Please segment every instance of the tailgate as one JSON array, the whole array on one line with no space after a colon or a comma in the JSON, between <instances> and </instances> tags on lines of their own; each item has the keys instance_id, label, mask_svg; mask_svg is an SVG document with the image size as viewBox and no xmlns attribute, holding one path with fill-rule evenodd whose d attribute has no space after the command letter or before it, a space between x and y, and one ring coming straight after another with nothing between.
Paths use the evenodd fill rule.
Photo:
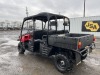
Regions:
<instances>
[{"instance_id":1,"label":"tailgate","mask_svg":"<svg viewBox=\"0 0 100 75\"><path fill-rule=\"evenodd\" d=\"M91 45L93 42L94 35L85 35L87 36L83 36L79 37L79 41L82 42L82 46L81 49L85 48L87 46Z\"/></svg>"}]
</instances>

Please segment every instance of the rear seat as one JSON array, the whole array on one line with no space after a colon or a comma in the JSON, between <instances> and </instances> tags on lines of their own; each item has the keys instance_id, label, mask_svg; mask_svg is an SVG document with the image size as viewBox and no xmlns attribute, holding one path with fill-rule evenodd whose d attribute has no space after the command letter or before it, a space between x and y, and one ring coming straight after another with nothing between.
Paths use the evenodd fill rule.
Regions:
<instances>
[{"instance_id":1,"label":"rear seat","mask_svg":"<svg viewBox=\"0 0 100 75\"><path fill-rule=\"evenodd\" d=\"M47 31L45 30L38 30L40 31L35 31L34 34L34 39L42 39L43 34L44 35L47 35ZM49 31L48 35L49 34L50 35L59 34L68 33L68 31L64 31L64 30L59 31L53 30L54 31Z\"/></svg>"}]
</instances>

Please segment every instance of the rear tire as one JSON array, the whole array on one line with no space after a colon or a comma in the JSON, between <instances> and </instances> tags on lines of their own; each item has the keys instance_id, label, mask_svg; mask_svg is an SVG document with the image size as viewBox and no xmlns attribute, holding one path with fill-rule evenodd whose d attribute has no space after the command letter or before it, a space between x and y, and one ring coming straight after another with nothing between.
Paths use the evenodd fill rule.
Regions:
<instances>
[{"instance_id":1,"label":"rear tire","mask_svg":"<svg viewBox=\"0 0 100 75\"><path fill-rule=\"evenodd\" d=\"M68 56L66 56L63 54L57 54L54 59L54 62L55 66L59 72L60 71L61 73L65 73L68 69L69 71L70 65L69 61L67 57Z\"/></svg>"},{"instance_id":2,"label":"rear tire","mask_svg":"<svg viewBox=\"0 0 100 75\"><path fill-rule=\"evenodd\" d=\"M18 46L18 50L19 54L24 54L25 50L23 47L21 42L19 42Z\"/></svg>"}]
</instances>

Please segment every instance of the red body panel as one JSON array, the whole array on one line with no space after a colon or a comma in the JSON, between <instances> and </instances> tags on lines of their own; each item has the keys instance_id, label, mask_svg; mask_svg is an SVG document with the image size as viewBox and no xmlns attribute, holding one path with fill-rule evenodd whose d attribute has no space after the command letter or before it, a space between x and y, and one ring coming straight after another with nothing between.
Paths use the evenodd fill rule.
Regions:
<instances>
[{"instance_id":1,"label":"red body panel","mask_svg":"<svg viewBox=\"0 0 100 75\"><path fill-rule=\"evenodd\" d=\"M22 42L23 42L27 41L31 39L31 35L29 34L25 34L25 36L24 34L20 40Z\"/></svg>"}]
</instances>

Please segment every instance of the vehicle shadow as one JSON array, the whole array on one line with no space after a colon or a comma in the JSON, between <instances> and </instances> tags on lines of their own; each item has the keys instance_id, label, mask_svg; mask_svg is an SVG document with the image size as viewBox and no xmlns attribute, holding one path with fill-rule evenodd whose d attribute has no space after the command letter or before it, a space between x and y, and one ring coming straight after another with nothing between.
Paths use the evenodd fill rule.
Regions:
<instances>
[{"instance_id":1,"label":"vehicle shadow","mask_svg":"<svg viewBox=\"0 0 100 75\"><path fill-rule=\"evenodd\" d=\"M93 75L95 75L90 73L93 71L94 71L92 67L88 66L83 60L81 63L82 64L80 64L76 66L74 66L72 70L65 73L62 75L91 75L89 74Z\"/></svg>"}]
</instances>

